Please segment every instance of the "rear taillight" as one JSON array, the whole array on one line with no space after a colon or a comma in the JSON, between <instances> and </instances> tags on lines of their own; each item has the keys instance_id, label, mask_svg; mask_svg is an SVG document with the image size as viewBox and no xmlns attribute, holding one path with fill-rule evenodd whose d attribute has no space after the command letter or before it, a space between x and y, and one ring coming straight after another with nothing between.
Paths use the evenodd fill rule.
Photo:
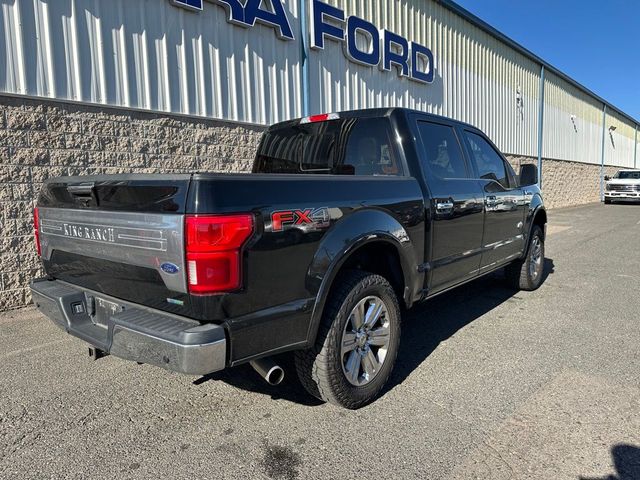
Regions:
<instances>
[{"instance_id":1,"label":"rear taillight","mask_svg":"<svg viewBox=\"0 0 640 480\"><path fill-rule=\"evenodd\" d=\"M34 210L33 214L34 234L37 252L38 256L41 256L41 250L39 226L39 212L37 207L35 207Z\"/></svg>"},{"instance_id":2,"label":"rear taillight","mask_svg":"<svg viewBox=\"0 0 640 480\"><path fill-rule=\"evenodd\" d=\"M254 232L254 223L253 216L248 214L239 215L187 216L185 222L185 242L189 292L201 295L221 293L240 289L242 282L242 260L241 249Z\"/></svg>"}]
</instances>

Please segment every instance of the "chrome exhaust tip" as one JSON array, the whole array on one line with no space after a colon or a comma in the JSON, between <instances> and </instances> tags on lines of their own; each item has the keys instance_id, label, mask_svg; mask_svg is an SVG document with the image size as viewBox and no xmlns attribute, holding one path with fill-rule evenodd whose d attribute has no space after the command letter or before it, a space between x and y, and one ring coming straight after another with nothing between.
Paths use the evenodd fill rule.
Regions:
<instances>
[{"instance_id":1,"label":"chrome exhaust tip","mask_svg":"<svg viewBox=\"0 0 640 480\"><path fill-rule=\"evenodd\" d=\"M269 384L274 386L280 384L284 378L284 370L279 366L270 358L257 359L259 360L250 361L250 364L259 375Z\"/></svg>"}]
</instances>

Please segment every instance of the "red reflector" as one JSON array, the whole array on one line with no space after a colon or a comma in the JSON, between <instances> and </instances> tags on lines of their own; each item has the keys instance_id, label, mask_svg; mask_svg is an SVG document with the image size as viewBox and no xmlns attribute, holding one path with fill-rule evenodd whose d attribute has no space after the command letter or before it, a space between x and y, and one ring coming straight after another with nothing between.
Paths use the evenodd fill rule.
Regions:
<instances>
[{"instance_id":1,"label":"red reflector","mask_svg":"<svg viewBox=\"0 0 640 480\"><path fill-rule=\"evenodd\" d=\"M187 254L189 285L190 292L198 294L207 294L224 292L238 289L240 286L240 258L239 251L231 251L208 254Z\"/></svg>"},{"instance_id":2,"label":"red reflector","mask_svg":"<svg viewBox=\"0 0 640 480\"><path fill-rule=\"evenodd\" d=\"M34 208L33 216L34 234L36 246L36 248L38 256L41 256L41 248L39 230L39 212L37 207Z\"/></svg>"},{"instance_id":3,"label":"red reflector","mask_svg":"<svg viewBox=\"0 0 640 480\"><path fill-rule=\"evenodd\" d=\"M212 294L235 290L241 287L241 249L253 232L253 215L220 215L218 216L187 216L185 223L186 253L189 291L196 294Z\"/></svg>"}]
</instances>

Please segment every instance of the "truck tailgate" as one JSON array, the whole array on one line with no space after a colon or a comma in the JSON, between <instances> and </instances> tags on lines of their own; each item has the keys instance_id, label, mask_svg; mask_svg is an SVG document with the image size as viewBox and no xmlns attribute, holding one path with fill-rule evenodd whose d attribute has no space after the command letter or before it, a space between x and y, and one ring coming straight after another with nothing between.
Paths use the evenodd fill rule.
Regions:
<instances>
[{"instance_id":1,"label":"truck tailgate","mask_svg":"<svg viewBox=\"0 0 640 480\"><path fill-rule=\"evenodd\" d=\"M184 211L191 175L111 175L107 177L70 177L45 183L38 202L40 237L43 264L48 275L106 294L155 307L168 308L167 298L175 298L177 304L187 301L187 290L184 251Z\"/></svg>"}]
</instances>

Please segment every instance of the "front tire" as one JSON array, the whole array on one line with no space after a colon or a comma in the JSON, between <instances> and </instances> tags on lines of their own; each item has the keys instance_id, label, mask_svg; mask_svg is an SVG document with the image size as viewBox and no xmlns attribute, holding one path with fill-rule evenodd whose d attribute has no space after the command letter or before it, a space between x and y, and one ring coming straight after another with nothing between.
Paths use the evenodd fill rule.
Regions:
<instances>
[{"instance_id":1,"label":"front tire","mask_svg":"<svg viewBox=\"0 0 640 480\"><path fill-rule=\"evenodd\" d=\"M311 349L297 352L295 359L298 376L309 393L324 401L350 409L357 409L373 401L387 382L395 364L400 340L400 310L395 292L387 280L381 276L359 271L349 271L340 277L325 307L315 346Z\"/></svg>"},{"instance_id":2,"label":"front tire","mask_svg":"<svg viewBox=\"0 0 640 480\"><path fill-rule=\"evenodd\" d=\"M509 282L515 289L530 291L538 289L542 283L544 272L545 255L544 238L544 234L541 226L535 225L532 230L526 256L524 260L517 261L506 267L506 275Z\"/></svg>"},{"instance_id":3,"label":"front tire","mask_svg":"<svg viewBox=\"0 0 640 480\"><path fill-rule=\"evenodd\" d=\"M609 198L605 197L604 202L607 206L608 205L612 203L612 200Z\"/></svg>"}]
</instances>

